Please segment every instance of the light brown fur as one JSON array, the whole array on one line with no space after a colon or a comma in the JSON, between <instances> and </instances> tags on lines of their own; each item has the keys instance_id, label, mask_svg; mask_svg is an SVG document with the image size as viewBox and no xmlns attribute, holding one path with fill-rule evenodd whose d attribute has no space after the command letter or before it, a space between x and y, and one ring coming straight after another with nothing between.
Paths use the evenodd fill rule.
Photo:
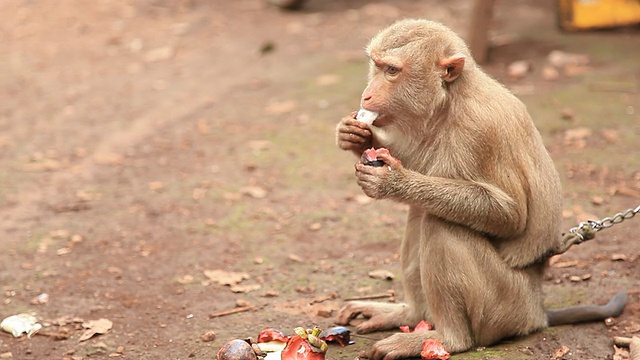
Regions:
<instances>
[{"instance_id":1,"label":"light brown fur","mask_svg":"<svg viewBox=\"0 0 640 360\"><path fill-rule=\"evenodd\" d=\"M361 106L380 114L372 127L346 116L337 126L337 145L359 156L368 147L387 147L393 156L379 156L389 166L375 167L355 164L357 182L368 196L396 200L410 205L405 235L401 247L401 263L406 304L384 304L368 302L349 302L338 315L338 324L347 324L360 314L368 319L357 328L359 332L393 329L400 325L412 325L423 319L435 324L435 330L422 334L396 334L375 344L367 356L374 359L395 359L418 356L423 341L428 338L438 338L449 352L464 351L474 346L488 346L506 337L527 334L547 326L547 315L543 305L541 284L547 256L559 243L562 195L558 173L524 105L504 87L484 73L474 62L465 43L453 32L443 25L425 20L403 20L384 30L371 40L367 52L372 60L368 86L363 93Z\"/></svg>"}]
</instances>

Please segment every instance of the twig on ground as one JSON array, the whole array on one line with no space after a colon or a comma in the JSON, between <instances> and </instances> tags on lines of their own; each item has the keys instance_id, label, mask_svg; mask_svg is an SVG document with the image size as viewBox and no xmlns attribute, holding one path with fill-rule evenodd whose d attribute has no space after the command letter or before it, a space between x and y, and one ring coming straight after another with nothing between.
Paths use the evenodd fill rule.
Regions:
<instances>
[{"instance_id":1,"label":"twig on ground","mask_svg":"<svg viewBox=\"0 0 640 360\"><path fill-rule=\"evenodd\" d=\"M308 304L313 305L318 303L321 303L327 301L336 299L339 296L335 293L333 293L328 295L314 299Z\"/></svg>"},{"instance_id":2,"label":"twig on ground","mask_svg":"<svg viewBox=\"0 0 640 360\"><path fill-rule=\"evenodd\" d=\"M213 318L225 316L233 314L240 313L252 310L257 308L254 306L244 306L242 307L238 307L233 309L220 311L215 313L210 314L209 317L211 319Z\"/></svg>"},{"instance_id":3,"label":"twig on ground","mask_svg":"<svg viewBox=\"0 0 640 360\"><path fill-rule=\"evenodd\" d=\"M376 294L360 296L352 297L343 299L346 301L363 300L381 299L384 298L391 298L395 297L395 293L392 291L388 291L388 292Z\"/></svg>"}]
</instances>

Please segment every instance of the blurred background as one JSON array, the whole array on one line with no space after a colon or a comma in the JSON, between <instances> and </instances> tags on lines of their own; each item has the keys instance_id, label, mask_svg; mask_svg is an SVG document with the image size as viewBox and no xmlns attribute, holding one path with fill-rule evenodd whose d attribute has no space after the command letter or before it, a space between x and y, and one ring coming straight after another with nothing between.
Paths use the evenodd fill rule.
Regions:
<instances>
[{"instance_id":1,"label":"blurred background","mask_svg":"<svg viewBox=\"0 0 640 360\"><path fill-rule=\"evenodd\" d=\"M0 3L0 317L28 312L44 327L30 339L0 332L0 357L20 359L76 359L118 357L134 359L212 359L227 339L254 337L264 328L277 328L290 335L294 326L332 327L336 312L347 298L376 296L382 301L402 300L397 257L407 208L389 201L372 201L361 193L353 178L354 157L334 146L334 128L340 118L357 109L366 82L367 62L363 49L373 35L400 18L421 17L445 23L471 42L474 56L482 60L484 69L518 95L527 105L561 174L565 192L564 223L567 229L586 219L600 219L640 204L640 33L637 1L323 0L305 0L294 11L276 0L155 0L39 1L13 0ZM608 358L629 356L611 346L611 335L631 336L640 332L640 244L637 220L632 219L598 234L597 238L553 260L544 286L549 307L602 302L622 288L632 294L625 313L614 321L556 328L455 357L451 359ZM350 359L388 333L353 337L354 346L330 346L327 359Z\"/></svg>"}]
</instances>

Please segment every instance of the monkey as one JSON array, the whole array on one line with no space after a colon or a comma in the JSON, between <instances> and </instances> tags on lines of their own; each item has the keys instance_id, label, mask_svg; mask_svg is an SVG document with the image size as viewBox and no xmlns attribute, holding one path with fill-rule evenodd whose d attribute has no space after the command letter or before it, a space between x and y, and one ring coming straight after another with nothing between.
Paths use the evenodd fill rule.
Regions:
<instances>
[{"instance_id":1,"label":"monkey","mask_svg":"<svg viewBox=\"0 0 640 360\"><path fill-rule=\"evenodd\" d=\"M423 320L434 324L434 330L423 333L398 333L376 342L364 357L384 360L419 357L423 342L428 338L438 339L450 353L464 352L474 347L493 345L503 339L530 334L549 326L597 320L619 315L626 305L627 293L621 290L605 306L587 305L545 310L542 283L548 260L560 243L562 190L558 172L524 104L503 85L485 73L474 61L464 40L443 24L421 19L405 19L391 25L372 38L366 49L370 62L367 85L361 97L361 107L378 114L372 125L359 122L354 113L341 119L336 128L336 142L339 148L359 156L366 148L386 147L391 153L377 156L385 165L376 167L355 163L355 179L364 193L373 199L388 199L409 205L405 231L400 247L400 262L405 303L349 302L337 313L336 324L347 325L360 315L366 319L355 329L360 333L394 329Z\"/></svg>"}]
</instances>

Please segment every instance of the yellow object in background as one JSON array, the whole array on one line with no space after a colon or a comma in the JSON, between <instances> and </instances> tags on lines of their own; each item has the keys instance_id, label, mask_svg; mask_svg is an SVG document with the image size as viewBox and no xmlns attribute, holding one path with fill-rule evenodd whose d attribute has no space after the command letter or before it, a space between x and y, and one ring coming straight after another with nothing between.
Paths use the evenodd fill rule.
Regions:
<instances>
[{"instance_id":1,"label":"yellow object in background","mask_svg":"<svg viewBox=\"0 0 640 360\"><path fill-rule=\"evenodd\" d=\"M607 28L637 24L640 24L640 0L558 0L558 20L560 28L566 30L575 30L599 28Z\"/></svg>"}]
</instances>

